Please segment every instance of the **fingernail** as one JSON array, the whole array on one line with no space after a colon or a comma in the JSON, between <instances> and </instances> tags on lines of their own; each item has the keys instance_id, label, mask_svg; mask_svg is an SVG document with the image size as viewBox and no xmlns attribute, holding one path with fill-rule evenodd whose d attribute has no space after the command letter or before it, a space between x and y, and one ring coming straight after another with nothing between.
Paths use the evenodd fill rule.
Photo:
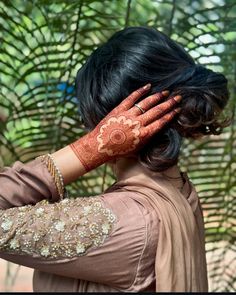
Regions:
<instances>
[{"instance_id":1,"label":"fingernail","mask_svg":"<svg viewBox=\"0 0 236 295\"><path fill-rule=\"evenodd\" d=\"M161 95L168 96L170 92L167 90L160 92L163 94Z\"/></svg>"},{"instance_id":2,"label":"fingernail","mask_svg":"<svg viewBox=\"0 0 236 295\"><path fill-rule=\"evenodd\" d=\"M145 90L146 90L150 88L151 86L151 84L149 83L142 88Z\"/></svg>"},{"instance_id":3,"label":"fingernail","mask_svg":"<svg viewBox=\"0 0 236 295\"><path fill-rule=\"evenodd\" d=\"M178 109L177 107L174 111L177 113L179 113L181 110L180 106Z\"/></svg>"},{"instance_id":4,"label":"fingernail","mask_svg":"<svg viewBox=\"0 0 236 295\"><path fill-rule=\"evenodd\" d=\"M178 101L177 102L181 101L182 97L183 96L178 95L174 97L174 100Z\"/></svg>"}]
</instances>

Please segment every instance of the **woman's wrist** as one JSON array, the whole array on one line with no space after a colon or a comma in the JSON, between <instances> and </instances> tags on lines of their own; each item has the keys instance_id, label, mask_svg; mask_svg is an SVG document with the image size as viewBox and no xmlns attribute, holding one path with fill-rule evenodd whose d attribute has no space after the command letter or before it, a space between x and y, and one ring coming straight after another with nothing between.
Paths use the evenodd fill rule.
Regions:
<instances>
[{"instance_id":1,"label":"woman's wrist","mask_svg":"<svg viewBox=\"0 0 236 295\"><path fill-rule=\"evenodd\" d=\"M40 156L47 166L49 171L54 178L56 183L57 180L54 174L58 174L58 177L63 179L62 183L64 184L62 186L69 184L76 180L81 176L85 174L89 171L96 168L105 162L102 158L98 154L97 161L91 161L95 155L95 151L91 150L86 150L90 155L90 161L92 164L89 169L85 162L82 160L80 158L73 148L71 143L63 148L51 154L47 155ZM72 144L76 144L76 149L82 151L83 154L85 154L83 142L87 142L87 135L85 135ZM55 173L52 172L55 171Z\"/></svg>"},{"instance_id":2,"label":"woman's wrist","mask_svg":"<svg viewBox=\"0 0 236 295\"><path fill-rule=\"evenodd\" d=\"M66 185L74 181L86 173L86 171L83 165L79 159L75 154L69 145L67 145L67 146L51 154L54 160L56 166L57 166L61 173L64 181L65 186Z\"/></svg>"},{"instance_id":3,"label":"woman's wrist","mask_svg":"<svg viewBox=\"0 0 236 295\"><path fill-rule=\"evenodd\" d=\"M99 152L98 145L98 141L97 139L98 135L97 133L100 128L98 125L94 130L85 135L69 145L71 149L80 162L83 166L85 170L85 173L90 171L96 168L110 160L113 157L111 157L105 153L103 153Z\"/></svg>"},{"instance_id":4,"label":"woman's wrist","mask_svg":"<svg viewBox=\"0 0 236 295\"><path fill-rule=\"evenodd\" d=\"M46 154L38 157L46 166L48 171L51 175L53 177L54 183L57 189L57 191L61 200L65 198L67 194L67 192L64 184L64 180L62 175L54 160L52 155L50 154Z\"/></svg>"}]
</instances>

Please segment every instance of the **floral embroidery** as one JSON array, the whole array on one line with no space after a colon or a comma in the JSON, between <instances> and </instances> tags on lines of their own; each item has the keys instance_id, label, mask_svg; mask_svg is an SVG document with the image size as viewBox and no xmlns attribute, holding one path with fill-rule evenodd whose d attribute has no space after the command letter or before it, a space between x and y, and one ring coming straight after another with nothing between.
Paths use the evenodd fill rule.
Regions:
<instances>
[{"instance_id":1,"label":"floral embroidery","mask_svg":"<svg viewBox=\"0 0 236 295\"><path fill-rule=\"evenodd\" d=\"M5 220L7 221L2 222L1 226L4 231L9 231L13 223L13 222L9 220Z\"/></svg>"},{"instance_id":2,"label":"floral embroidery","mask_svg":"<svg viewBox=\"0 0 236 295\"><path fill-rule=\"evenodd\" d=\"M44 210L43 208L38 208L36 211L37 216L41 216L43 214Z\"/></svg>"},{"instance_id":3,"label":"floral embroidery","mask_svg":"<svg viewBox=\"0 0 236 295\"><path fill-rule=\"evenodd\" d=\"M92 234L96 234L99 233L99 228L98 224L94 222L95 223L91 223L89 226L89 228Z\"/></svg>"},{"instance_id":4,"label":"floral embroidery","mask_svg":"<svg viewBox=\"0 0 236 295\"><path fill-rule=\"evenodd\" d=\"M44 246L43 248L42 246L42 250L41 248L40 253L41 255L46 257L50 255L49 248L48 246Z\"/></svg>"},{"instance_id":5,"label":"floral embroidery","mask_svg":"<svg viewBox=\"0 0 236 295\"><path fill-rule=\"evenodd\" d=\"M20 245L19 246L19 241L15 239L12 239L10 242L10 247L11 249L15 249L19 247Z\"/></svg>"},{"instance_id":6,"label":"floral embroidery","mask_svg":"<svg viewBox=\"0 0 236 295\"><path fill-rule=\"evenodd\" d=\"M79 243L78 243L76 247L76 250L77 254L80 254L85 252L85 248L83 244Z\"/></svg>"},{"instance_id":7,"label":"floral embroidery","mask_svg":"<svg viewBox=\"0 0 236 295\"><path fill-rule=\"evenodd\" d=\"M5 210L0 210L0 250L29 255L37 255L44 258L59 258L80 256L85 255L88 249L101 245L107 237L111 234L112 228L117 218L110 209L105 207L103 203L99 197L84 197L73 199L65 199L59 202L51 204L46 200L40 202L33 206L29 205L21 207L16 207Z\"/></svg>"},{"instance_id":8,"label":"floral embroidery","mask_svg":"<svg viewBox=\"0 0 236 295\"><path fill-rule=\"evenodd\" d=\"M34 242L39 241L40 237L41 236L37 233L35 233L33 237L33 240L36 241Z\"/></svg>"},{"instance_id":9,"label":"floral embroidery","mask_svg":"<svg viewBox=\"0 0 236 295\"><path fill-rule=\"evenodd\" d=\"M124 116L117 117L112 117L108 120L106 124L102 125L99 135L97 136L97 140L99 144L98 147L98 151L101 152L106 153L110 156L118 154L124 154L130 151L134 150L135 146L139 143L140 139L139 140L140 130L139 132L140 126L140 121L135 121L128 119ZM127 133L129 138L127 141ZM106 148L107 145L110 148ZM121 147L122 144L122 149Z\"/></svg>"},{"instance_id":10,"label":"floral embroidery","mask_svg":"<svg viewBox=\"0 0 236 295\"><path fill-rule=\"evenodd\" d=\"M58 221L55 225L55 229L62 232L63 230L64 232L65 222L62 221Z\"/></svg>"},{"instance_id":11,"label":"floral embroidery","mask_svg":"<svg viewBox=\"0 0 236 295\"><path fill-rule=\"evenodd\" d=\"M106 223L102 225L102 231L104 234L108 234L109 233L110 225L107 223Z\"/></svg>"},{"instance_id":12,"label":"floral embroidery","mask_svg":"<svg viewBox=\"0 0 236 295\"><path fill-rule=\"evenodd\" d=\"M87 215L91 210L92 209L91 206L85 206L84 209L84 214L86 214Z\"/></svg>"},{"instance_id":13,"label":"floral embroidery","mask_svg":"<svg viewBox=\"0 0 236 295\"><path fill-rule=\"evenodd\" d=\"M85 237L85 233L81 231L79 231L78 234L80 237Z\"/></svg>"}]
</instances>

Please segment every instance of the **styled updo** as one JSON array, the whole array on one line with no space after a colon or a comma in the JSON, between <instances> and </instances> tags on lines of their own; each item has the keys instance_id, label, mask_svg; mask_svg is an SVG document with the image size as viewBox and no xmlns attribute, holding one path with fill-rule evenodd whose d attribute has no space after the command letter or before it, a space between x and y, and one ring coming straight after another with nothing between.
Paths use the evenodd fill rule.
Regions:
<instances>
[{"instance_id":1,"label":"styled updo","mask_svg":"<svg viewBox=\"0 0 236 295\"><path fill-rule=\"evenodd\" d=\"M188 138L197 138L205 135L220 134L223 128L230 124L232 117L220 122L219 115L226 105L229 97L227 86L227 80L224 75L213 71L195 63L191 56L177 43L161 32L151 27L139 27L129 27L117 32L104 44L95 50L89 57L86 62L78 71L75 84L81 117L87 130L91 130L114 108L133 91L150 82L152 86L151 91L144 97L163 90L169 90L171 95L179 94L183 97L180 104L181 112L159 132L153 136L147 144L139 152L139 160L143 165L151 170L160 172L178 163L178 158L183 137Z\"/></svg>"}]
</instances>

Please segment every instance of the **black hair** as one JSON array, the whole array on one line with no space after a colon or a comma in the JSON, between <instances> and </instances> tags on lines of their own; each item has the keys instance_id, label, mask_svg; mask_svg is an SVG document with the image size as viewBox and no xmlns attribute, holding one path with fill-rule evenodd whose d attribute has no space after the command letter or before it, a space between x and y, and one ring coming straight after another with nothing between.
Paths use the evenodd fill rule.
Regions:
<instances>
[{"instance_id":1,"label":"black hair","mask_svg":"<svg viewBox=\"0 0 236 295\"><path fill-rule=\"evenodd\" d=\"M220 123L218 115L225 107L229 98L227 86L227 80L224 75L213 71L195 63L193 59L182 46L163 33L151 27L141 26L137 27L129 27L117 32L105 43L93 51L83 66L79 69L76 79L76 97L78 98L80 114L86 128L91 130L114 108L133 91L146 84L151 83L151 90L146 96L164 90L169 90L171 95L179 94L183 97L180 104L181 112L159 132L155 134L143 148L138 153L140 162L153 171L162 171L177 163L183 137L188 138L197 138L204 135L215 134L220 134L223 128L231 124L231 119Z\"/></svg>"}]
</instances>

